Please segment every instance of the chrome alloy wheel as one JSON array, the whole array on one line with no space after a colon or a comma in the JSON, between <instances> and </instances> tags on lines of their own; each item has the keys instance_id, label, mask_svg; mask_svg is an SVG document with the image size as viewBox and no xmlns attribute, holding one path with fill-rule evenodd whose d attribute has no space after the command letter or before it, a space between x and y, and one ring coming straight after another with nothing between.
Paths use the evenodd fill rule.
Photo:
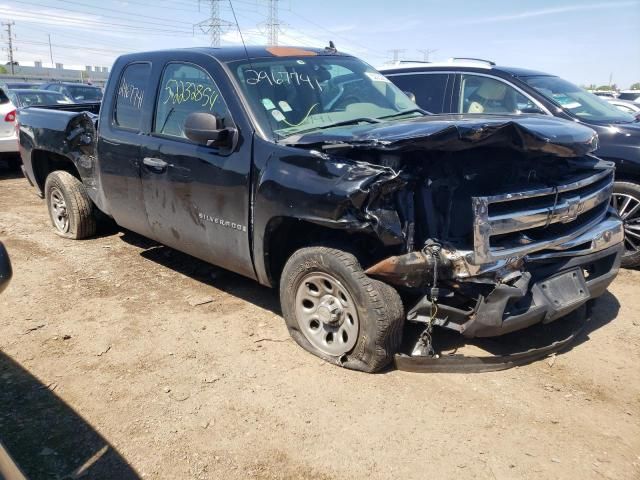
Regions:
<instances>
[{"instance_id":1,"label":"chrome alloy wheel","mask_svg":"<svg viewBox=\"0 0 640 480\"><path fill-rule=\"evenodd\" d=\"M325 273L315 272L307 275L303 278L298 287L295 300L296 310L296 318L301 331L310 343L324 354L335 356L339 356L348 352L354 347L358 339L359 323L357 309L352 297L344 286L334 277Z\"/></svg>"},{"instance_id":2,"label":"chrome alloy wheel","mask_svg":"<svg viewBox=\"0 0 640 480\"><path fill-rule=\"evenodd\" d=\"M66 204L64 197L60 189L56 187L52 187L50 191L50 207L51 217L55 226L60 232L65 233L69 231L70 222Z\"/></svg>"},{"instance_id":3,"label":"chrome alloy wheel","mask_svg":"<svg viewBox=\"0 0 640 480\"><path fill-rule=\"evenodd\" d=\"M620 193L613 193L612 200L612 205L618 212L623 222L624 226L625 239L624 241L626 250L625 254L630 255L640 251L640 199L628 194Z\"/></svg>"}]
</instances>

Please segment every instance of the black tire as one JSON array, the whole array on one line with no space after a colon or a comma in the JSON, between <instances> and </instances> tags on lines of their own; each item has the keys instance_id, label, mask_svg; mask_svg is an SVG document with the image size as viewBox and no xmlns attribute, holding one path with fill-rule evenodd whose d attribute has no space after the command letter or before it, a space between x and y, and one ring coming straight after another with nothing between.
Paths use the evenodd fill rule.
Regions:
<instances>
[{"instance_id":1,"label":"black tire","mask_svg":"<svg viewBox=\"0 0 640 480\"><path fill-rule=\"evenodd\" d=\"M624 181L616 181L614 184L614 191L612 203L614 207L618 210L625 224L625 251L622 258L621 266L625 268L632 268L640 266L640 230L631 230L629 226L640 228L640 207L637 208L632 215L625 217L625 215L632 211L635 207L640 205L640 184ZM629 199L629 203L625 206L626 199Z\"/></svg>"},{"instance_id":2,"label":"black tire","mask_svg":"<svg viewBox=\"0 0 640 480\"><path fill-rule=\"evenodd\" d=\"M311 353L332 363L351 369L367 372L379 371L391 362L394 354L401 344L404 321L404 307L396 290L390 286L366 276L355 256L343 250L326 247L307 247L296 251L285 264L280 281L280 300L284 318L290 334L299 345ZM350 351L336 356L327 354L313 345L301 330L296 314L296 293L303 280L311 274L330 274L344 287L353 299L358 316L358 336L355 345Z\"/></svg>"},{"instance_id":3,"label":"black tire","mask_svg":"<svg viewBox=\"0 0 640 480\"><path fill-rule=\"evenodd\" d=\"M45 184L45 197L50 218L55 231L60 236L73 239L83 239L94 235L96 231L96 220L94 206L81 181L66 171L54 171L48 175ZM64 215L58 215L62 209L55 210L51 200L61 197L64 203L64 211L66 215L66 223Z\"/></svg>"}]
</instances>

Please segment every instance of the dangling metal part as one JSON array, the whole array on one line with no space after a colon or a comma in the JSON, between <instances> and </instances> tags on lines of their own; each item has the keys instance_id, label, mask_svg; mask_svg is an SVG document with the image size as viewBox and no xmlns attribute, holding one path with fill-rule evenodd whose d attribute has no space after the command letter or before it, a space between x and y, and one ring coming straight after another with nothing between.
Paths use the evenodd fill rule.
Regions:
<instances>
[{"instance_id":1,"label":"dangling metal part","mask_svg":"<svg viewBox=\"0 0 640 480\"><path fill-rule=\"evenodd\" d=\"M422 251L417 251L398 256L389 257L368 268L365 272L368 275L381 280L392 285L410 288L418 288L429 284L434 272L434 268L439 268L438 276L442 278L451 278L450 261L442 258L436 260L433 256Z\"/></svg>"}]
</instances>

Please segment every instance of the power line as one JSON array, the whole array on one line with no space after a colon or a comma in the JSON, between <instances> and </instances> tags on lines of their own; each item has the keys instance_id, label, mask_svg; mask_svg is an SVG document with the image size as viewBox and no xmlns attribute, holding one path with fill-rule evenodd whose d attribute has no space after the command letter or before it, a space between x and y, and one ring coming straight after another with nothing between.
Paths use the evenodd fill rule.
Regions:
<instances>
[{"instance_id":1,"label":"power line","mask_svg":"<svg viewBox=\"0 0 640 480\"><path fill-rule=\"evenodd\" d=\"M57 0L57 1L68 4L78 5L87 8L98 10L101 12L106 11L114 12L119 13L125 13L121 10L108 8L101 6L96 6L88 5L70 0ZM192 22L183 21L175 19L171 19L166 17L157 17L144 14L143 17L147 19L160 20L164 22L166 26L170 26L176 23L180 23L188 25L192 25ZM77 13L81 13L80 11L76 10ZM116 18L122 18L121 16ZM135 15L139 16L138 14Z\"/></svg>"},{"instance_id":2,"label":"power line","mask_svg":"<svg viewBox=\"0 0 640 480\"><path fill-rule=\"evenodd\" d=\"M357 42L345 36L328 29L322 25L306 17L295 11L291 11L292 14L304 21L330 34L334 37L341 38L352 44L364 49L370 52L376 52L378 57L382 58L386 58L388 56L384 52L372 49L368 46Z\"/></svg>"},{"instance_id":3,"label":"power line","mask_svg":"<svg viewBox=\"0 0 640 480\"><path fill-rule=\"evenodd\" d=\"M108 30L95 27L90 30L94 35L90 37L81 35L82 30L74 29L69 32L64 33L57 30L58 26L52 25L51 28L56 37L62 37L65 39L72 39L76 44L80 41L82 45L90 45L97 40L97 35L104 35L108 37L105 41L116 47L122 47L126 51L131 51L131 45L129 41L125 39L121 40L126 43L120 43L115 39L107 35L107 33L114 33L113 29ZM20 20L18 26L22 30L27 30L29 33L34 35L33 39L35 39L35 35L42 35L43 26L42 23L36 22L32 22L24 20ZM127 36L133 36L135 33L123 32Z\"/></svg>"},{"instance_id":4,"label":"power line","mask_svg":"<svg viewBox=\"0 0 640 480\"><path fill-rule=\"evenodd\" d=\"M47 13L46 18L50 18L64 20L67 25L91 27L95 25L102 26L116 26L138 30L159 32L166 33L180 33L187 34L192 32L185 30L179 30L166 28L146 27L141 27L140 24L155 25L159 25L163 27L167 27L170 25L164 25L153 22L146 22L137 20L129 20L122 17L118 17L105 15L101 15L101 17L108 18L113 18L124 21L137 23L137 25L132 25L119 23L107 22L100 20L77 18L69 18L69 16L59 15ZM40 20L43 17L31 12L18 12L18 15L27 17L27 18ZM48 5L35 3L31 1L17 0L13 2L25 4L32 6L38 6L48 8L52 8ZM56 10L60 10L69 11L75 13L79 13L75 10L73 10L57 7Z\"/></svg>"},{"instance_id":5,"label":"power line","mask_svg":"<svg viewBox=\"0 0 640 480\"><path fill-rule=\"evenodd\" d=\"M32 39L25 40L21 39L19 41L21 44L38 45L60 48L71 49L78 49L77 45L59 44L50 42L50 34L48 42L32 40ZM118 54L127 53L129 50L118 50L99 48L89 47L91 46L83 46L83 50L95 51L96 52L113 53Z\"/></svg>"},{"instance_id":6,"label":"power line","mask_svg":"<svg viewBox=\"0 0 640 480\"><path fill-rule=\"evenodd\" d=\"M5 24L3 21L2 25L6 26L8 39L7 40L8 47L9 61L11 69L11 74L14 75L15 73L15 69L13 51L13 37L12 28L15 22L11 21L7 21Z\"/></svg>"}]
</instances>

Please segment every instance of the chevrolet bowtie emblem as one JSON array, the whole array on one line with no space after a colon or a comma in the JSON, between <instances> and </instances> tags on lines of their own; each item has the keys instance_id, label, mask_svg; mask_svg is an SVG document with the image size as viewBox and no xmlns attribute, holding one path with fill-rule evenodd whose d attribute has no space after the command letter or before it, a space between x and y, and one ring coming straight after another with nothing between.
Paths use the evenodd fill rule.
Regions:
<instances>
[{"instance_id":1,"label":"chevrolet bowtie emblem","mask_svg":"<svg viewBox=\"0 0 640 480\"><path fill-rule=\"evenodd\" d=\"M581 214L583 209L583 205L580 197L571 197L566 200L567 206L566 212L560 218L560 222L564 223L568 223L574 221Z\"/></svg>"}]
</instances>

